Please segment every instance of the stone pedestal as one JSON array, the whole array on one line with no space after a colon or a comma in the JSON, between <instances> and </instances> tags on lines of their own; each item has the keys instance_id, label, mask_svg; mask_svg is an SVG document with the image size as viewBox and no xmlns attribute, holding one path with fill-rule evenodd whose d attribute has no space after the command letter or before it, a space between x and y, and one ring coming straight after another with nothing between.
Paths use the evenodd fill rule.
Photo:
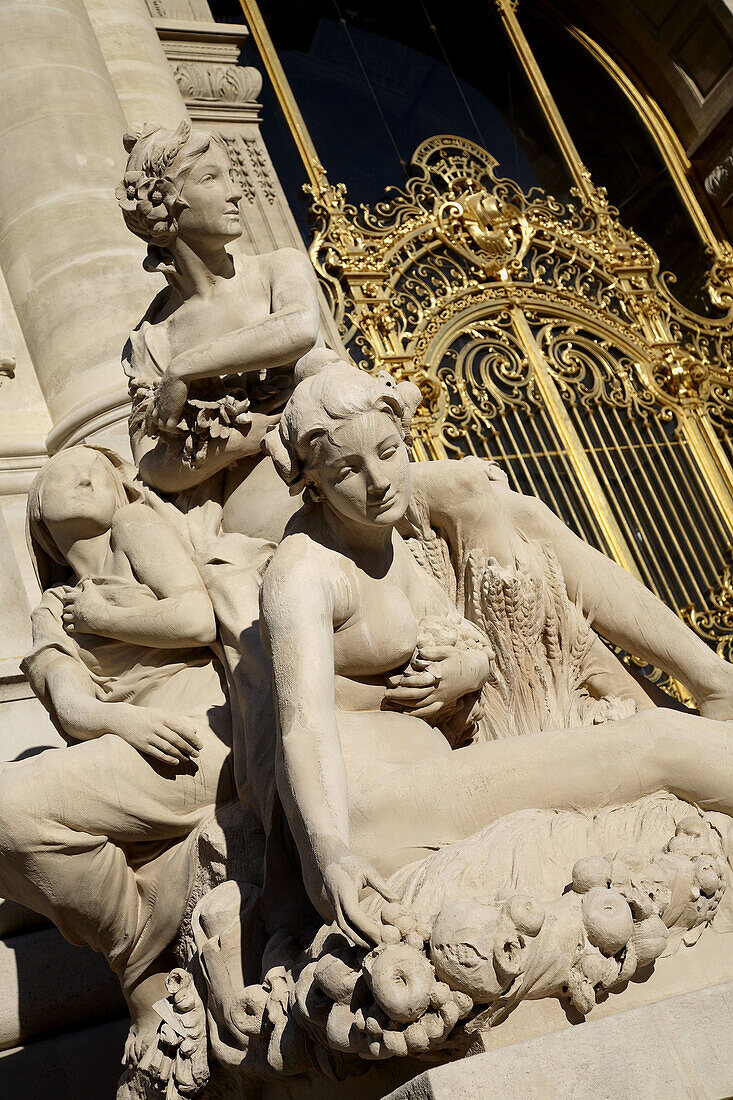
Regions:
<instances>
[{"instance_id":1,"label":"stone pedestal","mask_svg":"<svg viewBox=\"0 0 733 1100\"><path fill-rule=\"evenodd\" d=\"M596 1021L589 1021L571 1031L555 1033L426 1071L388 1094L383 1100L482 1100L486 1097L529 1100L624 1100L636 1096L649 1100L718 1100L733 1095L733 985L729 982Z\"/></svg>"}]
</instances>

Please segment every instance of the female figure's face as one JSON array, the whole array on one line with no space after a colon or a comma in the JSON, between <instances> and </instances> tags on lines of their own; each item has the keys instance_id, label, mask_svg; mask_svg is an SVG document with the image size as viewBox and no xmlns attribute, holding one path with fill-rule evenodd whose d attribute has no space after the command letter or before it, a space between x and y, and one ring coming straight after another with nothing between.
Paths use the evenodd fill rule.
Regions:
<instances>
[{"instance_id":1,"label":"female figure's face","mask_svg":"<svg viewBox=\"0 0 733 1100\"><path fill-rule=\"evenodd\" d=\"M42 518L52 538L55 533L65 539L88 539L109 530L118 505L115 482L104 457L84 448L74 448L54 455L52 472L42 490Z\"/></svg>"},{"instance_id":2,"label":"female figure's face","mask_svg":"<svg viewBox=\"0 0 733 1100\"><path fill-rule=\"evenodd\" d=\"M238 204L242 194L227 153L218 143L212 142L208 150L199 157L188 170L181 192L181 197L189 205L178 216L178 238L194 246L198 242L224 244L238 238L242 232Z\"/></svg>"},{"instance_id":3,"label":"female figure's face","mask_svg":"<svg viewBox=\"0 0 733 1100\"><path fill-rule=\"evenodd\" d=\"M394 526L404 515L410 499L411 481L407 449L392 416L382 411L374 410L359 414L342 423L320 442L317 484L332 510L347 520L360 525L385 527Z\"/></svg>"}]
</instances>

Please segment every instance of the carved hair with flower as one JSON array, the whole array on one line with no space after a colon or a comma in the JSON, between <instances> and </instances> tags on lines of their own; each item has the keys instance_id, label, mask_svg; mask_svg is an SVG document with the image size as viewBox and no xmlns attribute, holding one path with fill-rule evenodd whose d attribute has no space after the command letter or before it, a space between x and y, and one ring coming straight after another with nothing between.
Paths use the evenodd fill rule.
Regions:
<instances>
[{"instance_id":1,"label":"carved hair with flower","mask_svg":"<svg viewBox=\"0 0 733 1100\"><path fill-rule=\"evenodd\" d=\"M181 122L175 131L147 123L140 130L126 132L123 141L129 155L125 174L116 194L127 228L148 244L148 254L143 266L149 271L158 271L173 260L165 253L175 241L178 230L178 218L187 205L181 197L181 191L190 166L215 143L225 148L220 138L204 131L193 130L188 122Z\"/></svg>"}]
</instances>

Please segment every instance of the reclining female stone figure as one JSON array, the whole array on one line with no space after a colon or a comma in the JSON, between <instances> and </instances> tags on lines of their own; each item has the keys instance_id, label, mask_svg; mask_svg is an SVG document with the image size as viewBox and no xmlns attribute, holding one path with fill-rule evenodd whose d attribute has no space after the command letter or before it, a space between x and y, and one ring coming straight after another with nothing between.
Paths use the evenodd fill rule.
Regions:
<instances>
[{"instance_id":1,"label":"reclining female stone figure","mask_svg":"<svg viewBox=\"0 0 733 1100\"><path fill-rule=\"evenodd\" d=\"M428 655L421 669L407 669L419 645L420 624L427 618L450 618L456 611L443 590L416 564L396 529L410 505L411 473L406 444L414 387L389 385L346 366L332 366L299 385L266 445L284 479L296 492L305 487L310 502L294 517L265 575L262 600L263 623L272 652L279 731L276 766L278 789L299 853L307 893L325 921L334 920L355 942L379 941L379 929L359 905L360 892L367 884L388 897L383 877L430 850L464 838L518 808L598 807L611 799L624 803L665 787L686 800L729 814L733 811L733 742L728 724L655 708L597 727L564 728L452 750L439 728L441 710L489 680L488 661L476 650ZM650 657L669 671L682 673L673 651L689 653L692 671L715 671L719 685L730 683L730 671L691 635L680 644L662 635L669 613L647 592L639 609L602 608L637 653L642 640ZM506 507L484 517L490 571L514 566L542 580L543 556L531 539L543 535L528 522L513 527ZM475 518L459 540L466 555L482 526ZM637 617L649 607L653 613L642 635ZM710 691L711 706L722 705L724 694ZM575 571L576 586L585 579L582 560ZM396 676L406 677L402 688L394 686Z\"/></svg>"}]
</instances>

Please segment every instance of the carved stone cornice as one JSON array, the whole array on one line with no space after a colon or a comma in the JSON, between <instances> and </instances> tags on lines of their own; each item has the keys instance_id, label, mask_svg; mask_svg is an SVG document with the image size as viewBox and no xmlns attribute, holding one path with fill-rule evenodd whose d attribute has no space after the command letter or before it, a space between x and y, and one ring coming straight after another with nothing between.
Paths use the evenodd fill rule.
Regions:
<instances>
[{"instance_id":1,"label":"carved stone cornice","mask_svg":"<svg viewBox=\"0 0 733 1100\"><path fill-rule=\"evenodd\" d=\"M262 77L257 69L238 65L242 46L248 37L248 30L244 25L167 19L155 19L155 25L177 83L193 121L208 123L258 123L260 106L257 100L262 84Z\"/></svg>"}]
</instances>

